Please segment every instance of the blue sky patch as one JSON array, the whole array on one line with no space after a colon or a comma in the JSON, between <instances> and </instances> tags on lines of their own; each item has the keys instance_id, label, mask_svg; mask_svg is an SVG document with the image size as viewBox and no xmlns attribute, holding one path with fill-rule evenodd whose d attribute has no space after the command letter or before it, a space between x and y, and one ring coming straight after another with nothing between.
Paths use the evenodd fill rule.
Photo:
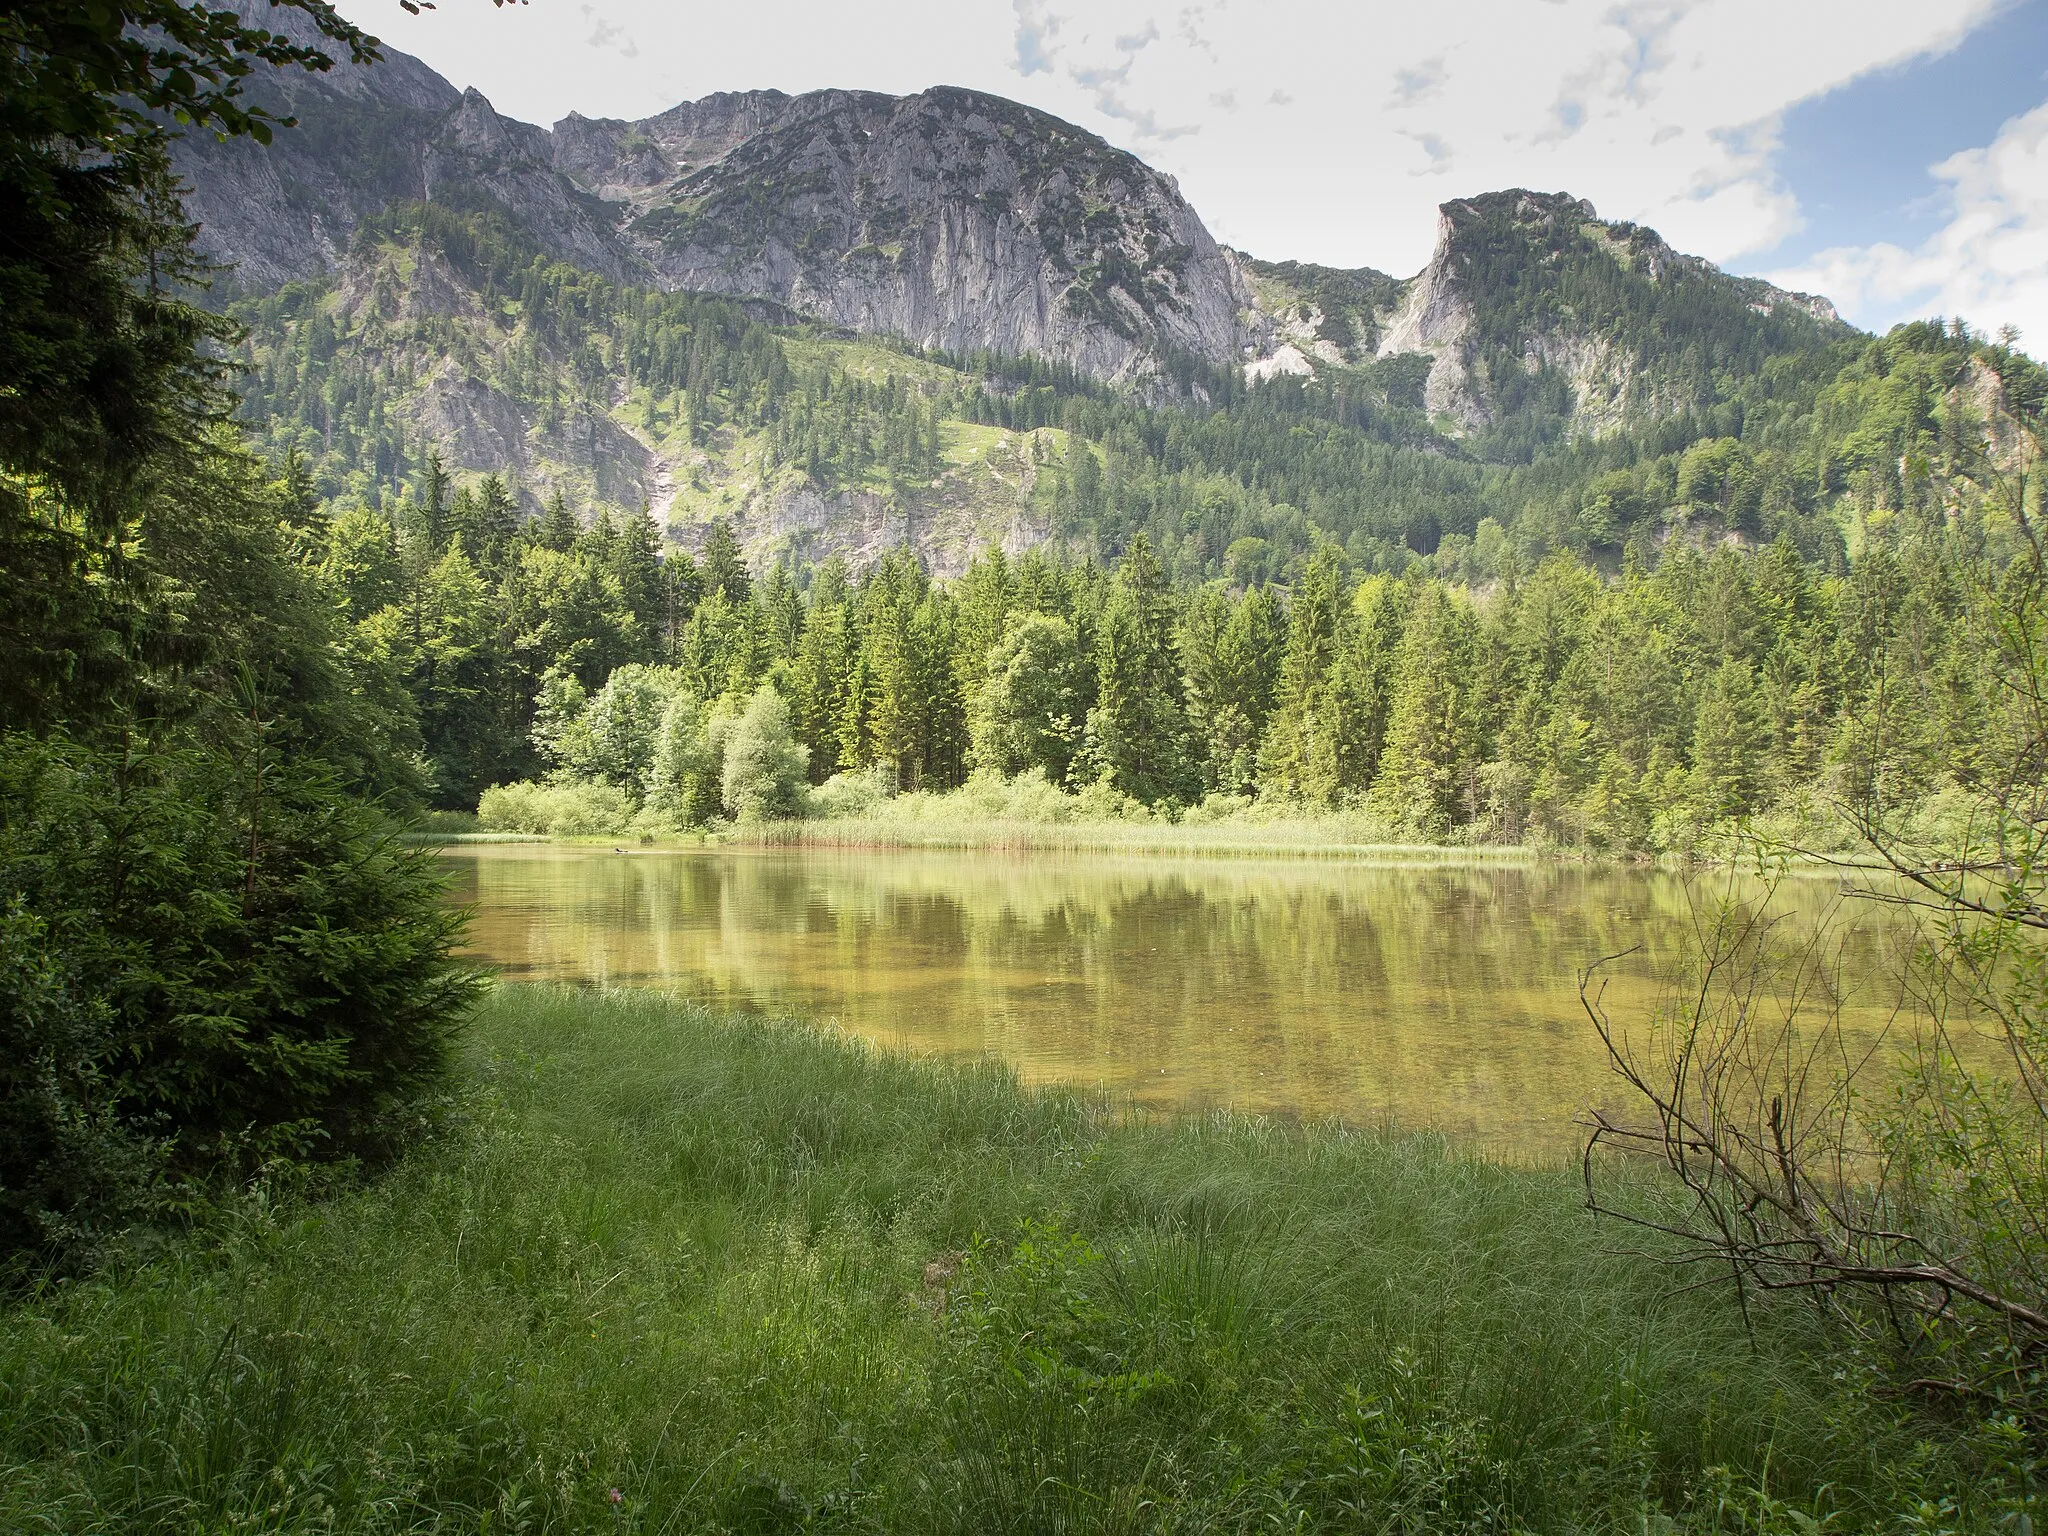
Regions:
<instances>
[{"instance_id":1,"label":"blue sky patch","mask_svg":"<svg viewBox=\"0 0 2048 1536\"><path fill-rule=\"evenodd\" d=\"M1839 89L1789 109L1775 166L1803 213L1806 226L1770 251L1748 253L1738 265L1750 271L1794 265L1827 248L1890 242L1911 250L1937 231L1947 219L1946 188L1927 169L1958 151L1989 145L2003 123L2048 101L2048 0L2020 0L1981 25L1950 52L1858 78Z\"/></svg>"}]
</instances>

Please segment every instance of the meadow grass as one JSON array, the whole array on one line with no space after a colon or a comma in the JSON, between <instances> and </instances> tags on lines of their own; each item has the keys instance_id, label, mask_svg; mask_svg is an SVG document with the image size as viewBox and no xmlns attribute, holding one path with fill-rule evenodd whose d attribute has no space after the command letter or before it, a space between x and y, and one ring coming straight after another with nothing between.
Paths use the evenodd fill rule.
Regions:
<instances>
[{"instance_id":1,"label":"meadow grass","mask_svg":"<svg viewBox=\"0 0 2048 1536\"><path fill-rule=\"evenodd\" d=\"M1673 1275L1583 1213L1572 1174L1496 1167L1422 1140L1232 1118L1149 1122L1086 1094L1024 1091L1004 1069L905 1060L808 1027L715 1016L656 996L502 986L470 1035L462 1108L440 1138L367 1186L325 1200L253 1196L197 1232L130 1255L101 1277L17 1299L0 1318L0 1529L10 1531L1567 1531L1992 1529L2024 1495L1998 1468L2000 1431L1932 1420L1869 1391L1856 1361L1804 1310L1767 1308L1750 1334L1723 1292L1673 1293Z\"/></svg>"}]
</instances>

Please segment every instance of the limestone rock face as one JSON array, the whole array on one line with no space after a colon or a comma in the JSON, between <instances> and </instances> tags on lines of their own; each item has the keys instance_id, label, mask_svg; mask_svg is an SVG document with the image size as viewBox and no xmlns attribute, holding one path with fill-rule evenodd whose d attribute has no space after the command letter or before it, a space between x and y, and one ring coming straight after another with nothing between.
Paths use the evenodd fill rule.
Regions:
<instances>
[{"instance_id":1,"label":"limestone rock face","mask_svg":"<svg viewBox=\"0 0 2048 1536\"><path fill-rule=\"evenodd\" d=\"M1461 282L1455 246L1456 226L1450 207L1440 210L1438 234L1429 265L1407 285L1404 301L1385 327L1376 350L1379 358L1423 352L1434 359L1425 384L1424 405L1432 416L1450 416L1470 429L1487 425L1491 417L1470 376L1469 346L1474 328L1474 303Z\"/></svg>"},{"instance_id":2,"label":"limestone rock face","mask_svg":"<svg viewBox=\"0 0 2048 1536\"><path fill-rule=\"evenodd\" d=\"M1466 433L1497 426L1520 392L1516 375L1562 381L1572 400L1565 429L1573 436L1599 436L1636 419L1671 414L1703 403L1716 350L1756 345L1778 350L1814 345L1843 326L1825 298L1787 292L1759 280L1730 277L1703 259L1677 252L1651 229L1600 220L1590 203L1572 196L1514 190L1443 204L1432 258L1422 272L1400 288L1400 302L1385 318L1376 349L1379 359L1419 353L1431 358L1423 402L1432 417Z\"/></svg>"},{"instance_id":3,"label":"limestone rock face","mask_svg":"<svg viewBox=\"0 0 2048 1536\"><path fill-rule=\"evenodd\" d=\"M1001 98L945 87L905 98L829 90L791 99L767 93L707 98L638 125L631 152L650 142L670 159L674 180L635 195L624 236L667 286L764 297L841 327L898 334L929 347L1052 356L1105 380L1135 378L1177 352L1220 367L1237 359L1245 294L1235 268L1170 179L1076 127ZM625 157L579 168L593 190L646 187L645 170Z\"/></svg>"},{"instance_id":4,"label":"limestone rock face","mask_svg":"<svg viewBox=\"0 0 2048 1536\"><path fill-rule=\"evenodd\" d=\"M335 269L357 224L394 201L502 209L555 256L621 280L765 299L837 327L895 334L949 351L1044 355L1106 380L1142 380L1179 355L1219 368L1240 362L1251 295L1240 273L1169 178L1075 126L995 96L945 87L902 98L854 91L720 93L636 123L571 115L547 130L504 117L476 90L461 92L419 62L388 51L386 64L313 75L276 71L254 87L264 104L300 119L272 148L181 139L176 156L209 252L237 266L237 285L261 290ZM296 15L237 0L250 20Z\"/></svg>"}]
</instances>

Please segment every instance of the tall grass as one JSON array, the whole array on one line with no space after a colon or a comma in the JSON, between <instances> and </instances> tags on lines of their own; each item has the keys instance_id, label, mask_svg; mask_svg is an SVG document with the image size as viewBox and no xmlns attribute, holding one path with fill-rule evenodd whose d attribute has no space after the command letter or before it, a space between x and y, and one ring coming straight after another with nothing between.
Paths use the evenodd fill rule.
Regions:
<instances>
[{"instance_id":1,"label":"tall grass","mask_svg":"<svg viewBox=\"0 0 2048 1536\"><path fill-rule=\"evenodd\" d=\"M1885 1404L1803 1312L1765 1313L1752 1338L1718 1292L1674 1294L1654 1258L1622 1257L1580 1211L1573 1178L1464 1161L1431 1142L1225 1118L1150 1125L1076 1093L1022 1091L1002 1069L914 1063L799 1027L724 1019L648 996L504 987L473 1035L468 1120L378 1184L327 1202L252 1197L221 1229L132 1256L118 1272L16 1302L0 1321L0 1530L99 1531L1587 1531L1897 1529L1899 1517L1983 1529L2014 1508L1983 1460L1998 1438Z\"/></svg>"},{"instance_id":2,"label":"tall grass","mask_svg":"<svg viewBox=\"0 0 2048 1536\"><path fill-rule=\"evenodd\" d=\"M732 840L772 845L1136 852L1311 858L1397 857L1422 861L1526 858L1530 850L1482 845L1450 847L1419 844L1356 809L1318 810L1303 806L1258 804L1242 797L1214 796L1172 818L1097 784L1069 794L1035 771L1011 779L979 774L951 792L887 793L874 773L842 775L810 794L809 816L796 820L740 824L725 835Z\"/></svg>"},{"instance_id":3,"label":"tall grass","mask_svg":"<svg viewBox=\"0 0 2048 1536\"><path fill-rule=\"evenodd\" d=\"M1535 850L1505 846L1449 846L1394 841L1377 829L1361 829L1338 818L1297 817L1260 822L1201 823L1105 819L1055 823L947 814L942 807L925 807L922 814L772 821L738 825L722 840L747 845L1165 854L1179 856L1254 856L1275 858L1474 863L1529 860Z\"/></svg>"}]
</instances>

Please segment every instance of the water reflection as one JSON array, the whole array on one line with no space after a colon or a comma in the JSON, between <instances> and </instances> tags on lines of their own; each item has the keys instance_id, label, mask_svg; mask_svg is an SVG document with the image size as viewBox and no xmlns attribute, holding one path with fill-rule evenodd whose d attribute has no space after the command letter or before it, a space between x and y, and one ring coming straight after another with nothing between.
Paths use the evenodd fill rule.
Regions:
<instances>
[{"instance_id":1,"label":"water reflection","mask_svg":"<svg viewBox=\"0 0 2048 1536\"><path fill-rule=\"evenodd\" d=\"M1613 1090L1577 996L1577 972L1597 957L1630 952L1612 966L1608 1001L1618 1015L1647 1012L1693 924L1695 893L1676 875L1555 865L1321 864L1043 854L806 850L647 853L516 845L451 848L460 896L478 907L472 947L510 976L658 986L735 1008L827 1018L869 1038L935 1053L1000 1055L1028 1079L1098 1083L1162 1109L1216 1106L1438 1129L1504 1154L1550 1156L1573 1146L1572 1115ZM1841 913L1833 884L1801 881L1779 897L1801 923L1835 922L1844 945L1842 974L1871 983L1851 1006L1860 1027L1882 1028L1881 985L1895 933L1867 906Z\"/></svg>"}]
</instances>

